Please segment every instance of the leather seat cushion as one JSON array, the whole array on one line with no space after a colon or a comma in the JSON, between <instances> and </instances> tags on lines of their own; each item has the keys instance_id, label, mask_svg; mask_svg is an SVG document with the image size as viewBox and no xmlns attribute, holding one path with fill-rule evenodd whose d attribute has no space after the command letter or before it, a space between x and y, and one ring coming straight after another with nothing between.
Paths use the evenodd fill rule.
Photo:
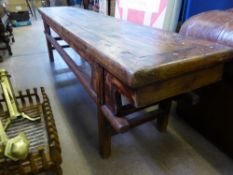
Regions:
<instances>
[{"instance_id":1,"label":"leather seat cushion","mask_svg":"<svg viewBox=\"0 0 233 175\"><path fill-rule=\"evenodd\" d=\"M205 12L192 17L183 24L180 30L180 33L187 36L190 36L216 42L233 47L233 9L229 9L226 11L219 11L217 10Z\"/></svg>"}]
</instances>

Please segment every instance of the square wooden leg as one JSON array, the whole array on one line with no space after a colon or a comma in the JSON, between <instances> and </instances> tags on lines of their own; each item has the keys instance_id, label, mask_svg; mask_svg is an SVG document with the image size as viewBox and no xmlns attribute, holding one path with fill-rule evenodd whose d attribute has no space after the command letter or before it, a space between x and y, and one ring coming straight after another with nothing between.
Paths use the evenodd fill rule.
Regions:
<instances>
[{"instance_id":1,"label":"square wooden leg","mask_svg":"<svg viewBox=\"0 0 233 175\"><path fill-rule=\"evenodd\" d=\"M99 150L102 158L108 158L110 156L111 152L111 131L112 131L109 123L105 117L104 117L103 113L99 110L98 115L99 134Z\"/></svg>"},{"instance_id":2,"label":"square wooden leg","mask_svg":"<svg viewBox=\"0 0 233 175\"><path fill-rule=\"evenodd\" d=\"M54 62L53 48L52 45L46 37L48 51L50 62ZM49 26L44 22L44 27L45 31L43 31L47 34L51 35L51 31Z\"/></svg>"},{"instance_id":3,"label":"square wooden leg","mask_svg":"<svg viewBox=\"0 0 233 175\"><path fill-rule=\"evenodd\" d=\"M164 114L158 117L157 122L157 127L160 132L165 132L167 129L168 122L169 120L171 105L172 102L170 101L163 101L165 102L161 102L159 105L159 109L163 110L164 112Z\"/></svg>"}]
</instances>

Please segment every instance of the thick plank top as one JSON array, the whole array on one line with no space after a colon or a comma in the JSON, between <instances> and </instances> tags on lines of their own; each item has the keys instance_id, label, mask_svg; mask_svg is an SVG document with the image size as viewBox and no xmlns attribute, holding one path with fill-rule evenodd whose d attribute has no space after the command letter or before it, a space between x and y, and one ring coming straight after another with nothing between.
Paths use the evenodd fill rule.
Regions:
<instances>
[{"instance_id":1,"label":"thick plank top","mask_svg":"<svg viewBox=\"0 0 233 175\"><path fill-rule=\"evenodd\" d=\"M50 8L41 8L40 11L44 20L48 24L60 35L66 40L72 43L71 46L81 48L89 57L93 59L101 65L107 70L130 87L135 88L147 85L159 81L167 79L201 69L230 60L233 56L233 49L222 45L206 41L183 36L178 34L142 26L119 20L112 17L108 17L94 12L71 7L52 7Z\"/></svg>"}]
</instances>

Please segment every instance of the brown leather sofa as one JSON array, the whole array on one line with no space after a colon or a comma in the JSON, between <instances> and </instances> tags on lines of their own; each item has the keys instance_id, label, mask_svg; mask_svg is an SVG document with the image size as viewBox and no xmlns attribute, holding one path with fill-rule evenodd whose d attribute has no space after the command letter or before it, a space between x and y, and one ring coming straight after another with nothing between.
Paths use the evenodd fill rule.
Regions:
<instances>
[{"instance_id":1,"label":"brown leather sofa","mask_svg":"<svg viewBox=\"0 0 233 175\"><path fill-rule=\"evenodd\" d=\"M200 38L216 42L227 45L233 47L233 9L230 9L226 11L211 11L202 13L191 18L183 24L180 30L180 33L187 36L191 36L196 38Z\"/></svg>"},{"instance_id":2,"label":"brown leather sofa","mask_svg":"<svg viewBox=\"0 0 233 175\"><path fill-rule=\"evenodd\" d=\"M190 103L190 101L181 98L178 102L177 112L179 116L188 122L191 126L197 130L218 147L225 152L230 156L233 157L233 77L233 60L227 64L224 69L225 73L224 78L222 81L212 85L205 88L200 89L195 92L199 97L198 103L194 104ZM226 11L211 11L202 13L191 18L183 24L179 32L184 35L207 40L219 43L233 47L233 9L230 9Z\"/></svg>"}]
</instances>

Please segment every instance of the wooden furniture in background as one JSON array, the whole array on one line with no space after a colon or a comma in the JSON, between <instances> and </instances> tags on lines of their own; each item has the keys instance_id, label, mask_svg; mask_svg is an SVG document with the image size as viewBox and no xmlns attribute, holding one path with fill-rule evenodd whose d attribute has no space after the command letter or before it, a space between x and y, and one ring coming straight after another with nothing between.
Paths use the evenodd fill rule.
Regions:
<instances>
[{"instance_id":1,"label":"wooden furniture in background","mask_svg":"<svg viewBox=\"0 0 233 175\"><path fill-rule=\"evenodd\" d=\"M54 63L53 50L55 48L83 85L87 91L97 104L99 129L99 138L100 152L103 157L109 157L111 150L111 136L118 133L123 133L134 127L151 120L157 118L158 127L160 131L165 131L167 126L171 103L172 99L179 95L218 81L222 78L224 63L232 59L233 49L221 45L168 32L121 21L89 11L70 7L41 8L40 11L44 24L49 54L50 61ZM82 69L82 65L77 64L69 55L63 47L57 41L62 39L67 42L81 57L86 63L90 65L91 70L88 74ZM160 104L158 110L154 111L152 115L141 115L133 118L128 114L136 113L156 104ZM60 36L54 38L51 34L51 28Z\"/></svg>"},{"instance_id":2,"label":"wooden furniture in background","mask_svg":"<svg viewBox=\"0 0 233 175\"><path fill-rule=\"evenodd\" d=\"M50 0L41 0L41 3L42 7L49 7L50 5Z\"/></svg>"},{"instance_id":3,"label":"wooden furniture in background","mask_svg":"<svg viewBox=\"0 0 233 175\"><path fill-rule=\"evenodd\" d=\"M33 17L34 15L35 20L37 20L36 8L35 4L35 0L26 0L27 5L30 13Z\"/></svg>"},{"instance_id":4,"label":"wooden furniture in background","mask_svg":"<svg viewBox=\"0 0 233 175\"><path fill-rule=\"evenodd\" d=\"M111 13L111 9L112 1L110 0L106 0L107 2L108 14L110 17ZM91 0L83 0L83 3L84 9L88 9L90 1Z\"/></svg>"},{"instance_id":5,"label":"wooden furniture in background","mask_svg":"<svg viewBox=\"0 0 233 175\"><path fill-rule=\"evenodd\" d=\"M17 135L19 130L25 133L30 143L30 150L29 154L25 160L17 161L10 160L4 157L0 157L0 175L19 175L38 174L42 172L47 172L51 171L57 175L61 175L62 173L60 166L62 160L61 155L61 150L59 140L55 123L49 100L45 92L44 88L41 88L41 93L38 93L38 90L34 88L33 90L26 90L26 92L19 91L16 97L18 103L22 111L33 117L41 116L41 120L34 122L20 118L15 120L10 126L7 131L7 135L10 137ZM0 100L0 118L4 123L9 114L6 107L6 103L3 96Z\"/></svg>"},{"instance_id":6,"label":"wooden furniture in background","mask_svg":"<svg viewBox=\"0 0 233 175\"><path fill-rule=\"evenodd\" d=\"M14 42L13 29L10 23L8 14L7 12L3 6L0 6L0 13L1 11L0 16L0 44L1 42L0 50L7 50L9 55L12 56L12 50L10 44Z\"/></svg>"},{"instance_id":7,"label":"wooden furniture in background","mask_svg":"<svg viewBox=\"0 0 233 175\"><path fill-rule=\"evenodd\" d=\"M83 0L84 9L88 9L89 4L89 0Z\"/></svg>"}]
</instances>

